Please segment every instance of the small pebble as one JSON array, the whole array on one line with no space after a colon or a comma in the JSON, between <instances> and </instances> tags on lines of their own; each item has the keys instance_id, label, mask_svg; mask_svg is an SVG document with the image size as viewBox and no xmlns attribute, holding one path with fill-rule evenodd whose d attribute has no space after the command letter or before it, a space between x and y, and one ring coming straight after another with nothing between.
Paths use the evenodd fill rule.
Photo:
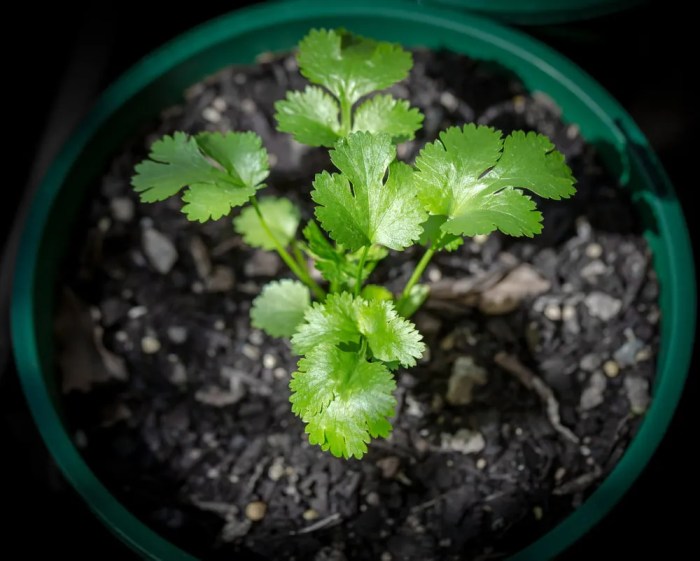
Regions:
<instances>
[{"instance_id":1,"label":"small pebble","mask_svg":"<svg viewBox=\"0 0 700 561\"><path fill-rule=\"evenodd\" d=\"M564 467L560 467L555 471L554 478L557 482L558 481L562 480L566 474L566 470Z\"/></svg>"},{"instance_id":2,"label":"small pebble","mask_svg":"<svg viewBox=\"0 0 700 561\"><path fill-rule=\"evenodd\" d=\"M372 491L366 495L366 503L371 506L378 506L380 503L380 498L379 494L373 491Z\"/></svg>"},{"instance_id":3,"label":"small pebble","mask_svg":"<svg viewBox=\"0 0 700 561\"><path fill-rule=\"evenodd\" d=\"M256 347L252 345L248 344L244 344L241 351L243 355L252 360L256 360L257 361L260 357L260 350Z\"/></svg>"},{"instance_id":4,"label":"small pebble","mask_svg":"<svg viewBox=\"0 0 700 561\"><path fill-rule=\"evenodd\" d=\"M603 253L603 249L601 245L597 243L591 243L586 246L586 251L585 249L586 256L592 259L596 259L600 257Z\"/></svg>"},{"instance_id":5,"label":"small pebble","mask_svg":"<svg viewBox=\"0 0 700 561\"><path fill-rule=\"evenodd\" d=\"M537 521L541 520L543 516L543 511L542 507L538 506L534 506L533 509L533 515Z\"/></svg>"},{"instance_id":6,"label":"small pebble","mask_svg":"<svg viewBox=\"0 0 700 561\"><path fill-rule=\"evenodd\" d=\"M632 413L639 415L646 411L650 403L649 382L645 379L638 376L627 375L624 380L624 386L630 406L630 409Z\"/></svg>"},{"instance_id":7,"label":"small pebble","mask_svg":"<svg viewBox=\"0 0 700 561\"><path fill-rule=\"evenodd\" d=\"M613 360L607 360L603 365L603 370L606 376L610 378L614 378L619 375L620 369L619 365Z\"/></svg>"},{"instance_id":8,"label":"small pebble","mask_svg":"<svg viewBox=\"0 0 700 561\"><path fill-rule=\"evenodd\" d=\"M617 315L620 311L622 307L622 302L619 300L607 294L601 292L595 291L586 296L584 303L588 309L589 314L593 317L597 317L603 321L608 321Z\"/></svg>"},{"instance_id":9,"label":"small pebble","mask_svg":"<svg viewBox=\"0 0 700 561\"><path fill-rule=\"evenodd\" d=\"M152 336L146 336L141 339L141 347L142 351L146 354L154 354L158 352L161 348L161 344L159 340Z\"/></svg>"},{"instance_id":10,"label":"small pebble","mask_svg":"<svg viewBox=\"0 0 700 561\"><path fill-rule=\"evenodd\" d=\"M393 558L390 552L386 551L382 553L380 557L380 561L392 561Z\"/></svg>"},{"instance_id":11,"label":"small pebble","mask_svg":"<svg viewBox=\"0 0 700 561\"><path fill-rule=\"evenodd\" d=\"M268 477L273 481L277 481L283 477L285 473L284 466L278 462L274 462L268 470Z\"/></svg>"},{"instance_id":12,"label":"small pebble","mask_svg":"<svg viewBox=\"0 0 700 561\"><path fill-rule=\"evenodd\" d=\"M284 368L278 367L273 370L273 374L276 379L280 380L284 379L288 377L288 373L287 372Z\"/></svg>"},{"instance_id":13,"label":"small pebble","mask_svg":"<svg viewBox=\"0 0 700 561\"><path fill-rule=\"evenodd\" d=\"M172 241L166 236L160 232L152 228L148 228L143 232L142 245L145 254L152 267L158 272L162 274L168 274L178 259L178 253Z\"/></svg>"},{"instance_id":14,"label":"small pebble","mask_svg":"<svg viewBox=\"0 0 700 561\"><path fill-rule=\"evenodd\" d=\"M267 353L263 355L262 364L263 362L263 367L267 369L271 369L275 367L277 363L277 362L276 358L272 355Z\"/></svg>"},{"instance_id":15,"label":"small pebble","mask_svg":"<svg viewBox=\"0 0 700 561\"><path fill-rule=\"evenodd\" d=\"M484 470L487 465L487 462L485 458L479 458L476 462L476 468L480 470Z\"/></svg>"},{"instance_id":16,"label":"small pebble","mask_svg":"<svg viewBox=\"0 0 700 561\"><path fill-rule=\"evenodd\" d=\"M459 107L459 102L455 96L451 93L445 90L440 96L440 102L444 107L450 111L454 111Z\"/></svg>"},{"instance_id":17,"label":"small pebble","mask_svg":"<svg viewBox=\"0 0 700 561\"><path fill-rule=\"evenodd\" d=\"M549 320L554 321L558 321L562 319L562 311L560 306L556 304L548 304L544 310L544 314Z\"/></svg>"},{"instance_id":18,"label":"small pebble","mask_svg":"<svg viewBox=\"0 0 700 561\"><path fill-rule=\"evenodd\" d=\"M137 319L144 316L148 313L148 309L144 306L136 306L129 309L127 313L128 318L133 319Z\"/></svg>"},{"instance_id":19,"label":"small pebble","mask_svg":"<svg viewBox=\"0 0 700 561\"><path fill-rule=\"evenodd\" d=\"M267 505L262 501L255 501L248 504L245 508L245 514L248 519L255 522L261 520L265 517L267 510Z\"/></svg>"},{"instance_id":20,"label":"small pebble","mask_svg":"<svg viewBox=\"0 0 700 561\"><path fill-rule=\"evenodd\" d=\"M243 112L249 114L251 114L255 112L257 108L255 103L252 99L246 98L241 101L240 107Z\"/></svg>"},{"instance_id":21,"label":"small pebble","mask_svg":"<svg viewBox=\"0 0 700 561\"><path fill-rule=\"evenodd\" d=\"M312 521L318 519L319 515L317 511L313 509L307 509L303 514L303 519L307 521Z\"/></svg>"},{"instance_id":22,"label":"small pebble","mask_svg":"<svg viewBox=\"0 0 700 561\"><path fill-rule=\"evenodd\" d=\"M134 216L134 204L131 199L124 197L115 197L110 200L110 207L112 214L117 221L124 222L128 222L132 220Z\"/></svg>"},{"instance_id":23,"label":"small pebble","mask_svg":"<svg viewBox=\"0 0 700 561\"><path fill-rule=\"evenodd\" d=\"M394 477L398 472L401 463L399 458L395 456L388 456L377 461L377 466L380 470L384 479L390 479Z\"/></svg>"},{"instance_id":24,"label":"small pebble","mask_svg":"<svg viewBox=\"0 0 700 561\"><path fill-rule=\"evenodd\" d=\"M227 108L227 104L224 98L220 97L216 97L212 102L212 107L218 111L221 112L225 111Z\"/></svg>"},{"instance_id":25,"label":"small pebble","mask_svg":"<svg viewBox=\"0 0 700 561\"><path fill-rule=\"evenodd\" d=\"M221 120L221 114L217 110L212 107L206 107L202 112L202 117L206 120L212 123L219 123Z\"/></svg>"}]
</instances>

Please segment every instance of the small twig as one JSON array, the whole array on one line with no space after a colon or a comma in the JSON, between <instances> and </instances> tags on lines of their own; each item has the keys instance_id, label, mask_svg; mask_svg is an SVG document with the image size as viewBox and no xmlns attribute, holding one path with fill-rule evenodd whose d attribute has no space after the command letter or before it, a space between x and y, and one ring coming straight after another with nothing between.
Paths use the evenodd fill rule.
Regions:
<instances>
[{"instance_id":1,"label":"small twig","mask_svg":"<svg viewBox=\"0 0 700 561\"><path fill-rule=\"evenodd\" d=\"M559 404L552 390L537 376L529 369L520 362L516 356L503 352L498 352L494 358L494 362L503 369L512 374L527 388L535 392L545 405L548 418L555 430L568 440L578 445L580 439L568 428L561 423L559 412Z\"/></svg>"},{"instance_id":2,"label":"small twig","mask_svg":"<svg viewBox=\"0 0 700 561\"><path fill-rule=\"evenodd\" d=\"M448 493L443 493L429 500L419 504L411 508L410 511L413 514L427 509L432 507L448 496Z\"/></svg>"},{"instance_id":3,"label":"small twig","mask_svg":"<svg viewBox=\"0 0 700 561\"><path fill-rule=\"evenodd\" d=\"M599 478L602 472L598 466L595 466L593 471L585 473L580 476L557 487L552 492L553 494L558 496L571 494L585 489L592 483Z\"/></svg>"},{"instance_id":4,"label":"small twig","mask_svg":"<svg viewBox=\"0 0 700 561\"><path fill-rule=\"evenodd\" d=\"M294 531L290 532L290 535L299 535L306 534L323 529L330 527L341 522L341 515L338 513L334 513L298 531Z\"/></svg>"}]
</instances>

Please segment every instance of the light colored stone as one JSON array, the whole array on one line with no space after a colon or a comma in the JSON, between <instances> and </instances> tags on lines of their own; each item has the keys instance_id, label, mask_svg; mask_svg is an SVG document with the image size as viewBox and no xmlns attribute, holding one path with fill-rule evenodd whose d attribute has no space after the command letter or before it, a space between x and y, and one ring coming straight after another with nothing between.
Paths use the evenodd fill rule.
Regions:
<instances>
[{"instance_id":1,"label":"light colored stone","mask_svg":"<svg viewBox=\"0 0 700 561\"><path fill-rule=\"evenodd\" d=\"M584 300L584 303L588 310L589 314L593 317L599 318L603 321L609 321L621 311L622 305L621 301L607 294L598 291L594 291L587 295Z\"/></svg>"},{"instance_id":2,"label":"light colored stone","mask_svg":"<svg viewBox=\"0 0 700 561\"><path fill-rule=\"evenodd\" d=\"M159 340L152 336L148 335L141 338L141 348L144 354L154 354L161 350L161 344Z\"/></svg>"},{"instance_id":3,"label":"light colored stone","mask_svg":"<svg viewBox=\"0 0 700 561\"><path fill-rule=\"evenodd\" d=\"M579 405L581 410L586 411L593 409L603 403L604 399L604 395L607 385L607 378L599 371L594 371L588 382L588 384L582 392Z\"/></svg>"},{"instance_id":4,"label":"light colored stone","mask_svg":"<svg viewBox=\"0 0 700 561\"><path fill-rule=\"evenodd\" d=\"M182 344L187 340L188 336L188 331L186 327L182 326L171 326L167 328L167 334L170 341L176 344Z\"/></svg>"},{"instance_id":5,"label":"light colored stone","mask_svg":"<svg viewBox=\"0 0 700 561\"><path fill-rule=\"evenodd\" d=\"M603 371L608 378L613 378L619 375L620 369L618 363L613 360L607 360L603 365Z\"/></svg>"},{"instance_id":6,"label":"light colored stone","mask_svg":"<svg viewBox=\"0 0 700 561\"><path fill-rule=\"evenodd\" d=\"M485 440L483 436L480 432L465 428L459 430L454 434L442 433L441 438L441 445L443 449L451 450L465 454L473 454L481 452L485 447Z\"/></svg>"},{"instance_id":7,"label":"light colored stone","mask_svg":"<svg viewBox=\"0 0 700 561\"><path fill-rule=\"evenodd\" d=\"M267 505L262 501L254 501L245 506L245 514L248 519L254 522L261 521L265 517L267 510Z\"/></svg>"},{"instance_id":8,"label":"light colored stone","mask_svg":"<svg viewBox=\"0 0 700 561\"><path fill-rule=\"evenodd\" d=\"M112 215L117 221L124 222L129 222L133 219L135 206L133 201L126 197L115 197L110 200L110 207Z\"/></svg>"},{"instance_id":9,"label":"light colored stone","mask_svg":"<svg viewBox=\"0 0 700 561\"><path fill-rule=\"evenodd\" d=\"M195 395L195 399L200 402L215 407L221 408L238 402L245 394L245 389L241 386L235 388L238 391L227 391L219 387L220 386L210 385L198 390ZM230 389L234 389L232 385Z\"/></svg>"},{"instance_id":10,"label":"light colored stone","mask_svg":"<svg viewBox=\"0 0 700 561\"><path fill-rule=\"evenodd\" d=\"M472 357L468 356L460 356L456 360L453 366L447 389L446 398L447 402L452 405L465 405L471 403L473 396L473 391L475 386L484 385L487 381L487 374L486 370L475 363Z\"/></svg>"},{"instance_id":11,"label":"light colored stone","mask_svg":"<svg viewBox=\"0 0 700 561\"><path fill-rule=\"evenodd\" d=\"M166 274L170 272L178 258L178 253L175 247L169 238L160 232L151 228L149 228L143 231L142 240L142 246L145 255L152 267L161 274Z\"/></svg>"},{"instance_id":12,"label":"light colored stone","mask_svg":"<svg viewBox=\"0 0 700 561\"><path fill-rule=\"evenodd\" d=\"M646 379L636 376L627 375L624 380L624 386L627 398L630 404L630 408L631 412L638 415L644 413L648 408L650 401L649 383Z\"/></svg>"},{"instance_id":13,"label":"light colored stone","mask_svg":"<svg viewBox=\"0 0 700 561\"><path fill-rule=\"evenodd\" d=\"M547 291L551 286L549 281L543 277L529 264L520 264L499 282L481 293L479 301L479 309L484 313L491 315L505 314L517 309L523 299L539 295Z\"/></svg>"}]
</instances>

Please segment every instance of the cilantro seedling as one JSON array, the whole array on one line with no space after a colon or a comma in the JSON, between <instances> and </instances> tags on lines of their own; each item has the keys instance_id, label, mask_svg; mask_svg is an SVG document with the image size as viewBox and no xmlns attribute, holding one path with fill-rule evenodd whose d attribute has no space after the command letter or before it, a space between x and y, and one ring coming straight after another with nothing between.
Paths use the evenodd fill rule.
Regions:
<instances>
[{"instance_id":1,"label":"cilantro seedling","mask_svg":"<svg viewBox=\"0 0 700 561\"><path fill-rule=\"evenodd\" d=\"M429 296L429 286L418 283L435 252L456 250L466 237L499 231L511 236L532 236L542 231L542 217L528 191L542 198L563 199L575 194L574 179L564 159L546 136L518 131L506 136L492 128L470 124L441 131L438 139L424 146L413 165L398 161L396 144L414 137L424 117L406 102L378 92L404 79L412 66L412 55L399 46L333 30L312 30L300 43L297 58L301 74L311 83L304 91L293 91L275 104L277 129L308 145L328 147L335 171L316 174L311 193L316 215L298 233L302 214L288 198L257 197L269 173L268 156L260 138L252 132L204 132L191 136L179 131L154 143L149 158L138 165L132 183L144 202L162 201L184 190L182 211L193 221L217 220L242 207L232 224L248 246L277 252L298 280L280 279L266 285L251 307L251 323L271 336L290 338L294 352L302 357L290 382L292 410L304 421L310 442L340 457L362 457L371 439L389 435L396 404L394 372L400 367L413 367L426 348L410 317ZM426 248L399 295L368 281L377 263L393 252L415 245Z\"/></svg>"}]
</instances>

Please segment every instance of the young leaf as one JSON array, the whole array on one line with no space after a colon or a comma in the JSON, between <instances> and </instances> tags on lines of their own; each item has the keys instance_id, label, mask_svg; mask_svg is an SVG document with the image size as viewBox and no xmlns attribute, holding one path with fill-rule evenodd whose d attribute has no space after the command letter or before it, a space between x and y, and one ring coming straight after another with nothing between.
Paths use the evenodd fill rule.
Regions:
<instances>
[{"instance_id":1,"label":"young leaf","mask_svg":"<svg viewBox=\"0 0 700 561\"><path fill-rule=\"evenodd\" d=\"M273 337L291 337L302 322L306 311L310 306L310 293L308 288L299 281L285 279L269 283L265 286L259 296L255 298L250 312L252 326L261 329Z\"/></svg>"},{"instance_id":2,"label":"young leaf","mask_svg":"<svg viewBox=\"0 0 700 561\"><path fill-rule=\"evenodd\" d=\"M557 199L570 197L575 191L573 177L562 156L545 136L532 133L515 132L503 142L499 131L470 124L461 129L453 127L440 134L440 139L425 146L416 160L417 173L416 178L421 202L430 213L447 217L440 230L449 234L470 236L489 233L497 229L509 235L531 237L542 230L542 218L534 202L517 187L526 188L542 197Z\"/></svg>"},{"instance_id":3,"label":"young leaf","mask_svg":"<svg viewBox=\"0 0 700 561\"><path fill-rule=\"evenodd\" d=\"M337 457L352 457L361 458L367 450L367 444L372 437L387 437L392 428L388 420L394 414L396 401L392 394L395 388L395 383L389 370L380 362L369 362L357 353L343 351L329 343L323 343L311 350L306 358L301 359L290 383L292 409L307 425L306 430L311 444L317 444Z\"/></svg>"},{"instance_id":4,"label":"young leaf","mask_svg":"<svg viewBox=\"0 0 700 561\"><path fill-rule=\"evenodd\" d=\"M357 343L361 335L365 337L374 357L385 362L397 361L406 366L414 365L417 358L421 357L425 347L420 334L412 323L398 316L392 302L381 300L368 301L361 297L353 297L349 292L330 294L325 302L313 304L304 317L304 321L298 328L292 339L293 350L299 354L306 354L321 343L330 343L336 345L342 343Z\"/></svg>"},{"instance_id":5,"label":"young leaf","mask_svg":"<svg viewBox=\"0 0 700 561\"><path fill-rule=\"evenodd\" d=\"M230 177L222 170L214 166L204 157L195 139L182 132L176 132L172 136L166 135L152 144L149 158L134 166L136 173L132 178L132 184L143 202L151 202L162 201L176 194L186 185L206 183L225 187L233 183Z\"/></svg>"},{"instance_id":6,"label":"young leaf","mask_svg":"<svg viewBox=\"0 0 700 561\"><path fill-rule=\"evenodd\" d=\"M398 45L385 42L379 42L339 30L314 29L309 32L299 44L298 61L301 74L311 82L325 87L338 98L352 104L365 94L387 88L406 77L412 65L412 55Z\"/></svg>"},{"instance_id":7,"label":"young leaf","mask_svg":"<svg viewBox=\"0 0 700 561\"><path fill-rule=\"evenodd\" d=\"M263 182L269 174L269 161L267 151L263 148L261 139L256 133L248 131L223 133L217 132L203 132L196 135L196 142L205 154L220 164L238 184L250 188L259 189L264 186Z\"/></svg>"},{"instance_id":8,"label":"young leaf","mask_svg":"<svg viewBox=\"0 0 700 561\"><path fill-rule=\"evenodd\" d=\"M282 246L288 245L295 235L300 219L300 213L297 207L288 199L284 198L266 197L259 200L259 208L269 228L274 236ZM235 218L233 222L235 230L240 234L248 245L266 250L275 250L275 245L273 239L263 225L257 213L253 207L248 206L241 211L240 215Z\"/></svg>"},{"instance_id":9,"label":"young leaf","mask_svg":"<svg viewBox=\"0 0 700 561\"><path fill-rule=\"evenodd\" d=\"M416 330L414 325L409 321L400 317L397 313L392 302L376 300L367 302L362 299L356 300L357 320L359 330L366 339L374 357L385 362L397 361L404 366L414 366L417 359L421 357L425 349L421 334Z\"/></svg>"},{"instance_id":10,"label":"young leaf","mask_svg":"<svg viewBox=\"0 0 700 561\"><path fill-rule=\"evenodd\" d=\"M256 191L264 186L263 182L269 173L268 157L260 138L252 132L201 133L195 137L188 137L184 132L177 132L172 136L165 136L153 144L149 158L136 166L136 174L132 179L132 184L144 202L160 201L176 194L185 186L189 186L183 197L184 204L182 210L190 220L204 222L210 219L218 219L230 212L232 208L245 204Z\"/></svg>"},{"instance_id":11,"label":"young leaf","mask_svg":"<svg viewBox=\"0 0 700 561\"><path fill-rule=\"evenodd\" d=\"M231 209L245 204L255 192L255 188L240 187L224 184L192 183L182 196L184 204L181 210L190 221L206 222L208 220L217 220L230 213Z\"/></svg>"},{"instance_id":12,"label":"young leaf","mask_svg":"<svg viewBox=\"0 0 700 561\"><path fill-rule=\"evenodd\" d=\"M286 99L275 103L277 130L291 134L299 142L311 146L319 146L332 147L339 137L339 105L333 98L318 87L307 86L304 92L293 91L287 93Z\"/></svg>"},{"instance_id":13,"label":"young leaf","mask_svg":"<svg viewBox=\"0 0 700 561\"><path fill-rule=\"evenodd\" d=\"M324 303L315 303L309 308L304 317L304 321L298 328L291 341L294 351L301 355L307 354L314 348L323 343L337 344L342 343L359 342L360 334L357 325L355 307L352 295L348 292L329 294Z\"/></svg>"},{"instance_id":14,"label":"young leaf","mask_svg":"<svg viewBox=\"0 0 700 561\"><path fill-rule=\"evenodd\" d=\"M395 156L396 150L389 135L385 133L375 135L364 132L356 132L338 141L335 150L331 151L331 160L342 173L330 175L327 171L317 175L313 184L312 198L318 205L316 215L324 228L334 240L352 251L374 244L380 244L391 249L400 250L412 244L421 234L421 223L427 218L415 194L413 171L408 165L398 162L391 163ZM383 183L388 168L388 179Z\"/></svg>"},{"instance_id":15,"label":"young leaf","mask_svg":"<svg viewBox=\"0 0 700 561\"><path fill-rule=\"evenodd\" d=\"M413 139L416 131L420 128L424 117L417 108L410 108L408 101L395 99L389 95L377 95L366 101L359 106L354 114L353 131L364 131L374 133L384 132L390 134L394 143L402 142Z\"/></svg>"}]
</instances>

